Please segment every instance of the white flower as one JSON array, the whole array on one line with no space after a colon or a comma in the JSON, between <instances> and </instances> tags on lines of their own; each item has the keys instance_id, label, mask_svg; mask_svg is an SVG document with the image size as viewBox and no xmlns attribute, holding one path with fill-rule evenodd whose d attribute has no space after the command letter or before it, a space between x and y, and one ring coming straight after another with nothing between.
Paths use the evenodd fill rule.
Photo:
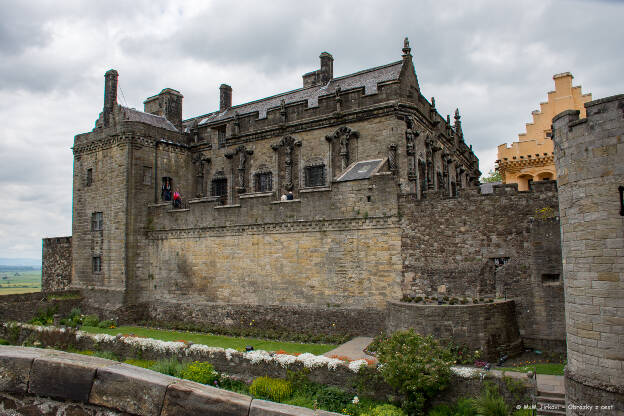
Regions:
<instances>
[{"instance_id":1,"label":"white flower","mask_svg":"<svg viewBox=\"0 0 624 416\"><path fill-rule=\"evenodd\" d=\"M366 360L362 359L358 360L357 360L350 362L348 366L350 370L356 373L359 372L360 368L364 365L368 365L367 364Z\"/></svg>"},{"instance_id":2,"label":"white flower","mask_svg":"<svg viewBox=\"0 0 624 416\"><path fill-rule=\"evenodd\" d=\"M452 368L451 366L451 371L456 375L463 378L470 378L479 374L480 370L476 368L470 367L457 366L453 366Z\"/></svg>"},{"instance_id":3,"label":"white flower","mask_svg":"<svg viewBox=\"0 0 624 416\"><path fill-rule=\"evenodd\" d=\"M353 400L352 398L352 403L357 405L359 403L359 399L358 396L354 396Z\"/></svg>"}]
</instances>

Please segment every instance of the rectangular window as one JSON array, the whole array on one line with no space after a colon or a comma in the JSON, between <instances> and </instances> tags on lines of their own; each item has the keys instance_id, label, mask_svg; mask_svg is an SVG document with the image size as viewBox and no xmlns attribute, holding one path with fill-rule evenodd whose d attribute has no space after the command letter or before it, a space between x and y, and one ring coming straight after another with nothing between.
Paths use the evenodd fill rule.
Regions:
<instances>
[{"instance_id":1,"label":"rectangular window","mask_svg":"<svg viewBox=\"0 0 624 416\"><path fill-rule=\"evenodd\" d=\"M146 185L151 185L152 183L152 167L146 166L144 166L143 169L143 184Z\"/></svg>"},{"instance_id":2,"label":"rectangular window","mask_svg":"<svg viewBox=\"0 0 624 416\"><path fill-rule=\"evenodd\" d=\"M94 212L93 214L92 212L92 217L91 230L94 231L99 231L103 229L103 213L101 212Z\"/></svg>"},{"instance_id":3,"label":"rectangular window","mask_svg":"<svg viewBox=\"0 0 624 416\"><path fill-rule=\"evenodd\" d=\"M219 128L218 127L217 133L218 131L218 148L222 148L226 146L226 127L224 126Z\"/></svg>"},{"instance_id":4,"label":"rectangular window","mask_svg":"<svg viewBox=\"0 0 624 416\"><path fill-rule=\"evenodd\" d=\"M92 185L93 177L93 170L92 168L88 168L86 174L86 186L90 186Z\"/></svg>"},{"instance_id":5,"label":"rectangular window","mask_svg":"<svg viewBox=\"0 0 624 416\"><path fill-rule=\"evenodd\" d=\"M325 165L318 165L316 166L309 166L305 167L305 187L312 187L325 186Z\"/></svg>"},{"instance_id":6,"label":"rectangular window","mask_svg":"<svg viewBox=\"0 0 624 416\"><path fill-rule=\"evenodd\" d=\"M257 173L255 176L255 192L268 192L272 190L272 172L264 172L262 173Z\"/></svg>"},{"instance_id":7,"label":"rectangular window","mask_svg":"<svg viewBox=\"0 0 624 416\"><path fill-rule=\"evenodd\" d=\"M212 181L212 185L211 194L213 196L218 196L220 197L227 196L227 179L225 178L217 178Z\"/></svg>"},{"instance_id":8,"label":"rectangular window","mask_svg":"<svg viewBox=\"0 0 624 416\"><path fill-rule=\"evenodd\" d=\"M95 272L101 272L101 257L99 256L95 256L93 257L92 258L92 271Z\"/></svg>"}]
</instances>

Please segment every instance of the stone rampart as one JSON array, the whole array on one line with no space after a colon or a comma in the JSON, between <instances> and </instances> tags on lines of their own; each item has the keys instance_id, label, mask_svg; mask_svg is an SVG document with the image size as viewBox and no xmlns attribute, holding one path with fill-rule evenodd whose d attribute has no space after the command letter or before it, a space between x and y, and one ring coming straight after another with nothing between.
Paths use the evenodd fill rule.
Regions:
<instances>
[{"instance_id":1,"label":"stone rampart","mask_svg":"<svg viewBox=\"0 0 624 416\"><path fill-rule=\"evenodd\" d=\"M403 195L398 198L402 229L401 246L403 280L402 285L403 294L410 296L443 296L472 299L495 298L514 299L519 332L526 346L565 351L565 341L563 301L563 281L561 277L557 189L554 181L535 182L531 191L519 192L516 184L495 186L493 193L482 195L478 190L461 190L458 198L445 198L436 193L427 193L426 199L419 199L414 195Z\"/></svg>"},{"instance_id":2,"label":"stone rampart","mask_svg":"<svg viewBox=\"0 0 624 416\"><path fill-rule=\"evenodd\" d=\"M432 335L445 339L451 339L456 343L465 345L474 350L483 350L486 359L494 361L504 354L512 354L520 352L522 345L518 330L515 313L515 306L513 301L499 301L492 303L469 305L455 305L417 304L398 302L389 302L387 310L386 333L412 328L418 333L424 335Z\"/></svg>"},{"instance_id":3,"label":"stone rampart","mask_svg":"<svg viewBox=\"0 0 624 416\"><path fill-rule=\"evenodd\" d=\"M338 415L330 412L319 411L274 403L184 380L179 379L137 367L99 358L56 351L31 348L1 346L0 351L0 411L26 413L30 415L49 415L52 408L58 414L67 414L71 410L76 415L118 415L125 414L151 416L196 415L243 416L287 416Z\"/></svg>"},{"instance_id":4,"label":"stone rampart","mask_svg":"<svg viewBox=\"0 0 624 416\"><path fill-rule=\"evenodd\" d=\"M71 283L72 267L72 255L71 236L69 237L62 237L44 238L42 242L42 293L52 292L61 291L68 289Z\"/></svg>"}]
</instances>

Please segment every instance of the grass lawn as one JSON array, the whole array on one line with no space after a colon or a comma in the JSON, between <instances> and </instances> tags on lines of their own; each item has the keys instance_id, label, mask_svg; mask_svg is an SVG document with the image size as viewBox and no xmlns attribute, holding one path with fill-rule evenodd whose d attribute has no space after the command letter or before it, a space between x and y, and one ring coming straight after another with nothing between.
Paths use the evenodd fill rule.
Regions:
<instances>
[{"instance_id":1,"label":"grass lawn","mask_svg":"<svg viewBox=\"0 0 624 416\"><path fill-rule=\"evenodd\" d=\"M563 363L536 363L522 366L510 367L496 367L495 370L505 371L509 371L524 372L533 371L538 374L551 375L558 375L563 376L565 364Z\"/></svg>"},{"instance_id":2,"label":"grass lawn","mask_svg":"<svg viewBox=\"0 0 624 416\"><path fill-rule=\"evenodd\" d=\"M321 355L337 347L337 345L331 344L304 344L292 342L285 342L265 340L250 338L240 338L180 331L164 330L133 326L122 326L111 329L105 329L94 327L83 326L81 329L86 332L93 333L103 333L113 335L120 334L131 334L166 341L190 341L197 344L202 344L216 347L231 348L244 352L246 346L252 346L257 350L275 351L282 350L288 353L309 353Z\"/></svg>"}]
</instances>

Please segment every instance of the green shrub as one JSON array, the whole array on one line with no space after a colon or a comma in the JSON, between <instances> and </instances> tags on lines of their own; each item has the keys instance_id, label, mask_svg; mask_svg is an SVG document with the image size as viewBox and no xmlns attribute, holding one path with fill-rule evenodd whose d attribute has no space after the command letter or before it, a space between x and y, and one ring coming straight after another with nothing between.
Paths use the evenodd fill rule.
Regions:
<instances>
[{"instance_id":1,"label":"green shrub","mask_svg":"<svg viewBox=\"0 0 624 416\"><path fill-rule=\"evenodd\" d=\"M348 393L337 387L329 386L323 386L316 392L316 399L319 406L324 409L335 412L340 412L347 404L351 403L353 396L352 394Z\"/></svg>"},{"instance_id":2,"label":"green shrub","mask_svg":"<svg viewBox=\"0 0 624 416\"><path fill-rule=\"evenodd\" d=\"M521 410L517 410L512 413L512 416L533 416L533 410L531 409L519 409Z\"/></svg>"},{"instance_id":3,"label":"green shrub","mask_svg":"<svg viewBox=\"0 0 624 416\"><path fill-rule=\"evenodd\" d=\"M82 323L84 326L97 327L100 321L96 315L88 315L83 318Z\"/></svg>"},{"instance_id":4,"label":"green shrub","mask_svg":"<svg viewBox=\"0 0 624 416\"><path fill-rule=\"evenodd\" d=\"M99 322L98 327L101 328L115 328L115 322L112 320L107 320Z\"/></svg>"},{"instance_id":5,"label":"green shrub","mask_svg":"<svg viewBox=\"0 0 624 416\"><path fill-rule=\"evenodd\" d=\"M0 345L10 345L9 341L5 339L1 338L0 339Z\"/></svg>"},{"instance_id":6,"label":"green shrub","mask_svg":"<svg viewBox=\"0 0 624 416\"><path fill-rule=\"evenodd\" d=\"M453 410L449 405L445 404L439 404L431 409L427 414L427 416L454 416L455 414Z\"/></svg>"},{"instance_id":7,"label":"green shrub","mask_svg":"<svg viewBox=\"0 0 624 416\"><path fill-rule=\"evenodd\" d=\"M217 380L219 375L211 364L206 362L194 361L196 362L191 363L183 370L181 374L182 378L197 382L203 384L213 384L214 381Z\"/></svg>"},{"instance_id":8,"label":"green shrub","mask_svg":"<svg viewBox=\"0 0 624 416\"><path fill-rule=\"evenodd\" d=\"M477 415L473 399L467 398L462 398L457 401L454 410L454 416L475 416Z\"/></svg>"},{"instance_id":9,"label":"green shrub","mask_svg":"<svg viewBox=\"0 0 624 416\"><path fill-rule=\"evenodd\" d=\"M509 413L509 409L503 398L498 391L497 387L490 383L484 384L485 390L474 402L477 413L481 416L507 416Z\"/></svg>"},{"instance_id":10,"label":"green shrub","mask_svg":"<svg viewBox=\"0 0 624 416\"><path fill-rule=\"evenodd\" d=\"M74 320L74 318L79 317L82 315L80 308L72 308L71 310L68 318L71 320Z\"/></svg>"},{"instance_id":11,"label":"green shrub","mask_svg":"<svg viewBox=\"0 0 624 416\"><path fill-rule=\"evenodd\" d=\"M421 413L426 400L434 396L448 385L451 373L450 368L455 360L449 349L443 346L431 336L424 337L415 333L413 329L406 331L399 331L379 342L377 346L377 357L382 366L380 370L382 376L388 384L405 397L402 407L408 413Z\"/></svg>"},{"instance_id":12,"label":"green shrub","mask_svg":"<svg viewBox=\"0 0 624 416\"><path fill-rule=\"evenodd\" d=\"M38 309L35 315L29 322L31 324L44 326L49 325L53 323L53 316L57 311L57 307L53 306L49 306L44 310Z\"/></svg>"},{"instance_id":13,"label":"green shrub","mask_svg":"<svg viewBox=\"0 0 624 416\"><path fill-rule=\"evenodd\" d=\"M249 386L245 383L241 381L232 379L228 377L223 376L218 380L219 387L227 390L242 394L249 395Z\"/></svg>"},{"instance_id":14,"label":"green shrub","mask_svg":"<svg viewBox=\"0 0 624 416\"><path fill-rule=\"evenodd\" d=\"M175 358L169 358L156 361L150 368L151 370L176 377L180 377L180 374L184 371L185 365L181 363Z\"/></svg>"},{"instance_id":15,"label":"green shrub","mask_svg":"<svg viewBox=\"0 0 624 416\"><path fill-rule=\"evenodd\" d=\"M379 405L374 408L370 411L366 413L361 413L361 416L406 416L405 412L393 405L389 404L382 404L384 405Z\"/></svg>"},{"instance_id":16,"label":"green shrub","mask_svg":"<svg viewBox=\"0 0 624 416\"><path fill-rule=\"evenodd\" d=\"M276 402L281 402L292 396L293 390L291 383L285 380L267 377L259 377L254 380L251 385L249 391L255 397L263 399L267 399Z\"/></svg>"}]
</instances>

